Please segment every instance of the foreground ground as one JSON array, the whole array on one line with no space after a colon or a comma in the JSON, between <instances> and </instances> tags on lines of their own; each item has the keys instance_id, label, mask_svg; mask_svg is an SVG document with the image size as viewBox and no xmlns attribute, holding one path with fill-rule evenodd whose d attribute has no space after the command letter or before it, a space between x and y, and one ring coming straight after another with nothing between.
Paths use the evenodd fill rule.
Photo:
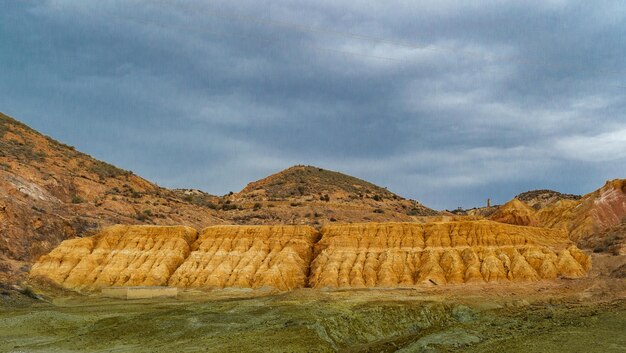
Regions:
<instances>
[{"instance_id":1,"label":"foreground ground","mask_svg":"<svg viewBox=\"0 0 626 353\"><path fill-rule=\"evenodd\" d=\"M96 295L84 296L57 296L48 303L40 302L24 306L0 306L0 352L337 352L622 352L626 351L626 280L608 276L607 268L615 267L617 258L595 257L596 268L589 279L514 285L480 285L436 286L413 289L342 291L323 291L304 289L282 294L245 290L226 290L210 292L183 292L178 299L136 300L128 301L102 298Z\"/></svg>"}]
</instances>

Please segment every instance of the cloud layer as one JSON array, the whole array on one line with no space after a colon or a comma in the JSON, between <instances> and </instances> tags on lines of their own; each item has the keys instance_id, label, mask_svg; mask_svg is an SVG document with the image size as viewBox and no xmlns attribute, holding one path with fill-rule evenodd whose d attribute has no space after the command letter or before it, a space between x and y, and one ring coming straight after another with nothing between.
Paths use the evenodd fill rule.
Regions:
<instances>
[{"instance_id":1,"label":"cloud layer","mask_svg":"<svg viewBox=\"0 0 626 353\"><path fill-rule=\"evenodd\" d=\"M500 203L525 190L547 187L570 193L586 193L600 186L605 179L626 177L626 6L620 1L593 3L581 1L477 1L462 5L449 1L410 2L398 4L357 1L276 2L256 1L85 1L4 2L0 18L0 111L13 115L49 135L169 187L197 187L216 194L239 190L248 182L294 164L312 164L358 176L439 209L482 205L487 196Z\"/></svg>"}]
</instances>

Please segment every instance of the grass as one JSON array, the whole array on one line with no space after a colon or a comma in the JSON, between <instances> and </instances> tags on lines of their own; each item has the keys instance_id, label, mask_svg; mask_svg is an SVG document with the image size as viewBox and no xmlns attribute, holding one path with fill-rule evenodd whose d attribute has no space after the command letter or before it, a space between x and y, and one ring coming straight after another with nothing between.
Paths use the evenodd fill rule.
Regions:
<instances>
[{"instance_id":1,"label":"grass","mask_svg":"<svg viewBox=\"0 0 626 353\"><path fill-rule=\"evenodd\" d=\"M126 301L91 297L80 297L61 300L59 305L43 304L29 308L0 310L0 351L48 352L52 351L99 352L105 351L130 352L392 352L495 352L527 353L536 352L623 352L626 345L623 329L626 322L626 307L623 301L610 304L535 303L530 307L501 307L493 309L493 303L469 298L459 300L433 301L410 294L394 292L327 292L301 291L269 296L232 298L209 297L181 299L135 300Z\"/></svg>"}]
</instances>

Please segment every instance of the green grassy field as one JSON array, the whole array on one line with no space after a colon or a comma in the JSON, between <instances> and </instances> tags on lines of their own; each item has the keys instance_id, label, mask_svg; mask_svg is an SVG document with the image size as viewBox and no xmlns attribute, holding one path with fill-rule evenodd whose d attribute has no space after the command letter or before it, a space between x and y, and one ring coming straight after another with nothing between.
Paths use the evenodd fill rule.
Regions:
<instances>
[{"instance_id":1,"label":"green grassy field","mask_svg":"<svg viewBox=\"0 0 626 353\"><path fill-rule=\"evenodd\" d=\"M626 302L582 304L563 301L527 302L523 300L493 301L482 299L447 300L401 292L320 292L303 290L280 295L228 299L217 297L189 296L178 299L146 300L118 300L93 297L73 297L22 308L2 308L0 312L0 352L337 352L601 352L626 352Z\"/></svg>"}]
</instances>

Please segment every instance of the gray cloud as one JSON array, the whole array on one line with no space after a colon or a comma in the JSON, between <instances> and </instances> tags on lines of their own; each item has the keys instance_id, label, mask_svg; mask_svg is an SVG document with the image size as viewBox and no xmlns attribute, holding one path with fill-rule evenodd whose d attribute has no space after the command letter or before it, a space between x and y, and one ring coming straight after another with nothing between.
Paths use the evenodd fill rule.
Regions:
<instances>
[{"instance_id":1,"label":"gray cloud","mask_svg":"<svg viewBox=\"0 0 626 353\"><path fill-rule=\"evenodd\" d=\"M581 194L600 186L604 179L625 177L626 85L626 7L619 0L593 4L581 1L473 2L431 1L394 4L359 1L275 2L67 1L53 0L42 2L7 2L0 16L0 109L52 136L169 187L197 187L218 194L239 190L248 182L296 163L319 165L365 178L436 208L482 205L488 196L500 203L526 189L547 187Z\"/></svg>"}]
</instances>

